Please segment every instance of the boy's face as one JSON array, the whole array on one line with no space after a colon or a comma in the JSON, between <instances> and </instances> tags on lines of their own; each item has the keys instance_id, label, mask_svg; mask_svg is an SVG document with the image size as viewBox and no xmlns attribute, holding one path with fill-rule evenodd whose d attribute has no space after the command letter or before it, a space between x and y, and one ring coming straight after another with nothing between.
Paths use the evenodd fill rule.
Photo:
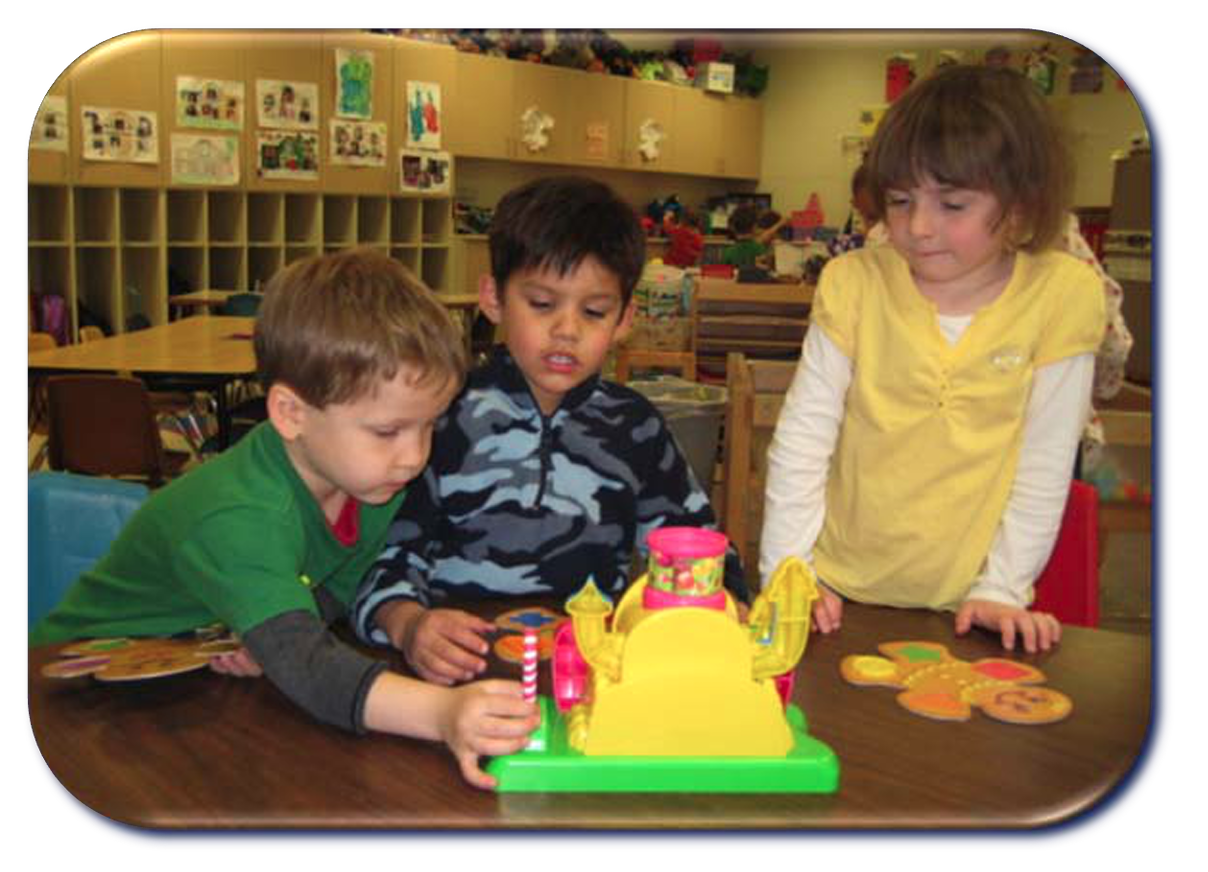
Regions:
<instances>
[{"instance_id":1,"label":"boy's face","mask_svg":"<svg viewBox=\"0 0 1208 872\"><path fill-rule=\"evenodd\" d=\"M509 278L502 294L491 276L481 278L479 294L480 308L494 324L504 326L507 347L524 375L542 412L548 415L555 410L565 394L601 370L612 343L628 334L633 317L633 305L623 305L619 278L592 257L585 258L576 268L562 277L551 268L518 272Z\"/></svg>"},{"instance_id":2,"label":"boy's face","mask_svg":"<svg viewBox=\"0 0 1208 872\"><path fill-rule=\"evenodd\" d=\"M285 385L274 385L272 389L269 401L270 416L285 440L288 453L300 476L330 518L337 516L346 495L369 504L384 504L422 471L428 461L434 425L447 408L460 385L455 381L418 381L416 368L403 364L392 380L379 382L376 389L352 401L318 408L305 403Z\"/></svg>"}]
</instances>

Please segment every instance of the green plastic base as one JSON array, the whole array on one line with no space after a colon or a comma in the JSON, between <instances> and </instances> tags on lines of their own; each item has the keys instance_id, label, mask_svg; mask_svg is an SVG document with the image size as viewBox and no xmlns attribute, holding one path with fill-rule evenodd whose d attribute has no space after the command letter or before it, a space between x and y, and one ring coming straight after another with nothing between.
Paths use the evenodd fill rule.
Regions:
<instances>
[{"instance_id":1,"label":"green plastic base","mask_svg":"<svg viewBox=\"0 0 1208 872\"><path fill-rule=\"evenodd\" d=\"M491 760L485 769L497 778L499 792L682 792L705 793L828 793L837 790L839 774L838 759L830 748L807 734L805 716L797 706L789 704L786 715L795 743L786 757L732 757L588 756L567 747L564 720L549 697L539 697L543 720L527 750Z\"/></svg>"}]
</instances>

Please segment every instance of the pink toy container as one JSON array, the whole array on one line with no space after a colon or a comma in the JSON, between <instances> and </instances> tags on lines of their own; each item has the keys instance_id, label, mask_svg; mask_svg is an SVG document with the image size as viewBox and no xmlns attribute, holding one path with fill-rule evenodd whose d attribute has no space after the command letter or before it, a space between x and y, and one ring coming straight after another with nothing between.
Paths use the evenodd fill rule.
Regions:
<instances>
[{"instance_id":1,"label":"pink toy container","mask_svg":"<svg viewBox=\"0 0 1208 872\"><path fill-rule=\"evenodd\" d=\"M701 605L707 604L701 600L725 599L722 585L728 538L721 533L701 528L685 527L664 527L651 532L646 539L649 555L647 586L647 607L664 607L671 603L665 598L691 598Z\"/></svg>"}]
</instances>

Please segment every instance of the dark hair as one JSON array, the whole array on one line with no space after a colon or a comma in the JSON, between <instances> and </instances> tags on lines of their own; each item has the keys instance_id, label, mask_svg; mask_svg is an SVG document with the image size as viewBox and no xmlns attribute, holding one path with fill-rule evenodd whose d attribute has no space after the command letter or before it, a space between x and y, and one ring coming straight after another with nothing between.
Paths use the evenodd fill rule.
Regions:
<instances>
[{"instance_id":1,"label":"dark hair","mask_svg":"<svg viewBox=\"0 0 1208 872\"><path fill-rule=\"evenodd\" d=\"M373 249L356 248L345 251L303 259L276 273L269 282L255 322L254 345L259 377L265 391L275 383L286 383L311 405L322 409L329 404L351 402L373 390L381 380L393 379L403 363L418 369L417 382L461 383L469 364L463 338L446 309L429 290L400 263Z\"/></svg>"},{"instance_id":2,"label":"dark hair","mask_svg":"<svg viewBox=\"0 0 1208 872\"><path fill-rule=\"evenodd\" d=\"M867 164L862 162L857 168L853 174L851 180L851 193L853 197L858 196L861 190L867 187L869 183Z\"/></svg>"},{"instance_id":3,"label":"dark hair","mask_svg":"<svg viewBox=\"0 0 1208 872\"><path fill-rule=\"evenodd\" d=\"M879 213L884 214L886 189L913 186L925 175L942 184L990 192L997 198L1005 216L1016 215L1020 220L1012 244L1033 252L1049 247L1060 235L1072 190L1072 165L1060 128L1040 92L1024 75L1012 69L952 64L913 84L889 109L875 132L868 156L869 187Z\"/></svg>"},{"instance_id":4,"label":"dark hair","mask_svg":"<svg viewBox=\"0 0 1208 872\"><path fill-rule=\"evenodd\" d=\"M782 217L780 213L774 210L768 210L759 215L757 221L757 225L761 230L765 230L774 226L780 221Z\"/></svg>"},{"instance_id":5,"label":"dark hair","mask_svg":"<svg viewBox=\"0 0 1208 872\"><path fill-rule=\"evenodd\" d=\"M500 200L489 229L491 271L501 296L511 275L524 270L551 269L563 276L575 269L588 257L593 257L619 280L623 304L628 304L645 264L645 238L636 212L603 183L580 176L557 176L532 181L510 191Z\"/></svg>"},{"instance_id":6,"label":"dark hair","mask_svg":"<svg viewBox=\"0 0 1208 872\"><path fill-rule=\"evenodd\" d=\"M728 227L733 234L749 234L754 230L758 216L758 208L752 205L743 205L735 209L730 215L728 221Z\"/></svg>"}]
</instances>

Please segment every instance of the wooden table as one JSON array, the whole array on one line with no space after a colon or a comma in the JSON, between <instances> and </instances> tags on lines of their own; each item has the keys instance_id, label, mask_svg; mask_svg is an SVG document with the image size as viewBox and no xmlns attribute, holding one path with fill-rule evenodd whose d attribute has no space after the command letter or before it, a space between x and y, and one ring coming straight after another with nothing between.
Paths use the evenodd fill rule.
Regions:
<instances>
[{"instance_id":1,"label":"wooden table","mask_svg":"<svg viewBox=\"0 0 1208 872\"><path fill-rule=\"evenodd\" d=\"M255 376L256 364L251 340L254 318L216 316L204 318L189 318L97 340L29 354L28 369L31 374L48 374L68 372L103 372L130 371L139 376L175 376L187 386L211 391L216 396L220 446L224 448L230 443L230 419L225 387L234 380Z\"/></svg>"},{"instance_id":2,"label":"wooden table","mask_svg":"<svg viewBox=\"0 0 1208 872\"><path fill-rule=\"evenodd\" d=\"M197 308L207 312L212 309L218 309L232 296L237 293L247 293L247 291L221 290L212 290L206 289L169 297L168 303L170 308Z\"/></svg>"},{"instance_id":3,"label":"wooden table","mask_svg":"<svg viewBox=\"0 0 1208 872\"><path fill-rule=\"evenodd\" d=\"M164 828L682 829L913 828L1020 828L1054 823L1087 810L1112 790L1137 759L1150 723L1150 638L1068 627L1060 647L1046 655L1014 655L1044 669L1052 686L1070 695L1076 706L1068 721L1043 727L1013 726L976 714L968 723L940 723L910 714L896 704L892 689L851 687L838 676L838 662L847 654L874 653L877 643L899 639L940 641L965 660L1002 653L995 639L982 634L955 640L950 616L848 605L840 634L813 637L798 670L795 698L810 720L812 734L832 747L841 761L840 788L832 795L493 794L463 784L452 756L441 745L379 735L356 737L317 723L292 706L268 681L226 678L206 671L136 684L107 686L88 679L58 681L42 678L37 669L54 656L55 647L30 649L29 714L45 763L81 802L117 821ZM518 677L519 668L495 666L497 672Z\"/></svg>"}]
</instances>

